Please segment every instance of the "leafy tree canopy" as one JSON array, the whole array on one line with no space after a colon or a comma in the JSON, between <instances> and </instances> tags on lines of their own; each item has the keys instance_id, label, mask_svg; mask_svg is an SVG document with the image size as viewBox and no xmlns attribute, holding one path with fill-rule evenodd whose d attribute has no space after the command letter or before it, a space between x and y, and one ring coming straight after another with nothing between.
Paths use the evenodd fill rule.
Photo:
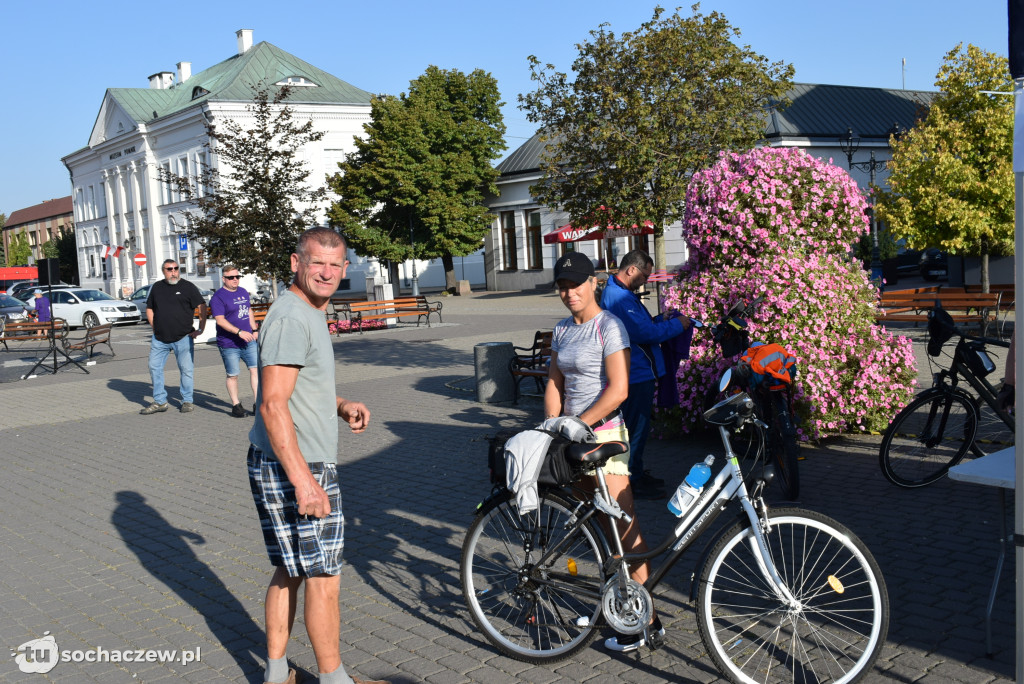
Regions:
<instances>
[{"instance_id":1,"label":"leafy tree canopy","mask_svg":"<svg viewBox=\"0 0 1024 684\"><path fill-rule=\"evenodd\" d=\"M74 226L62 226L58 236L55 241L57 252L55 256L59 261L62 281L72 283L80 283L78 251Z\"/></svg>"},{"instance_id":2,"label":"leafy tree canopy","mask_svg":"<svg viewBox=\"0 0 1024 684\"><path fill-rule=\"evenodd\" d=\"M591 40L578 45L579 55L573 64L574 80L530 56L531 78L539 84L537 90L518 99L529 120L540 125L547 148L541 157L542 181L530 190L543 202L566 209L574 224L586 225L601 205L611 208L614 218L627 225L649 220L656 225L656 263L664 267L663 227L682 216L686 191L691 174L712 164L721 150L746 150L763 137L766 114L780 106L793 74L793 66L768 59L732 41L741 35L720 12L702 15L694 4L692 16L664 15L664 8L656 7L652 20L618 37L604 25L591 32Z\"/></svg>"},{"instance_id":3,"label":"leafy tree canopy","mask_svg":"<svg viewBox=\"0 0 1024 684\"><path fill-rule=\"evenodd\" d=\"M168 183L197 208L186 211L188 234L202 243L212 263L234 263L244 272L254 273L273 282L291 280L290 256L301 233L317 222L318 203L326 196L326 188L312 188L307 181L310 174L298 153L302 147L323 137L323 132L315 131L311 120L299 125L294 119L294 111L283 103L292 91L288 87L253 86L253 101L245 106L253 119L247 128L238 120L227 119L205 125L209 140L205 145L218 157L215 167L204 163L199 179L161 171L161 180Z\"/></svg>"},{"instance_id":4,"label":"leafy tree canopy","mask_svg":"<svg viewBox=\"0 0 1024 684\"><path fill-rule=\"evenodd\" d=\"M7 266L27 265L32 252L26 233L22 231L10 237L10 242L7 251Z\"/></svg>"},{"instance_id":5,"label":"leafy tree canopy","mask_svg":"<svg viewBox=\"0 0 1024 684\"><path fill-rule=\"evenodd\" d=\"M970 45L964 50L961 44L946 55L935 84L941 89L926 117L900 138L890 140L894 157L889 163L888 191L879 191L876 211L898 238L905 238L908 245L917 249L936 246L951 253L983 257L983 267L989 254L1008 254L1013 252L1014 220L1014 199L1012 161L1013 127L1013 97L982 93L987 90L1012 93L1013 85L1006 58Z\"/></svg>"},{"instance_id":6,"label":"leafy tree canopy","mask_svg":"<svg viewBox=\"0 0 1024 684\"><path fill-rule=\"evenodd\" d=\"M371 101L371 121L364 126L366 136L355 140L356 149L339 166L339 173L328 177L329 186L339 197L329 210L330 221L347 235L351 247L360 255L396 262L411 258L443 258L448 288L455 287L454 256L465 256L479 249L493 219L483 205L484 193L499 194L495 184L497 173L491 163L504 148L503 137L505 131L496 79L478 68L468 75L458 71L429 66L424 74L411 82L409 92L398 97L382 96Z\"/></svg>"}]
</instances>

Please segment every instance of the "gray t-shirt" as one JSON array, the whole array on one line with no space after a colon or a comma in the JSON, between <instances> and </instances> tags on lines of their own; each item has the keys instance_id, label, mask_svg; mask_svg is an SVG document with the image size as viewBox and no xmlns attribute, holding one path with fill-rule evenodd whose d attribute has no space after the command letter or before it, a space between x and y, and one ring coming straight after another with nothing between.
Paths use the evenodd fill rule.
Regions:
<instances>
[{"instance_id":1,"label":"gray t-shirt","mask_svg":"<svg viewBox=\"0 0 1024 684\"><path fill-rule=\"evenodd\" d=\"M557 364L564 377L565 397L563 415L579 416L595 402L608 382L604 366L604 358L620 350L629 348L630 342L624 325L617 316L602 310L596 317L578 326L570 316L555 325L552 337L552 350L557 353Z\"/></svg>"},{"instance_id":2,"label":"gray t-shirt","mask_svg":"<svg viewBox=\"0 0 1024 684\"><path fill-rule=\"evenodd\" d=\"M288 404L295 427L299 447L306 462L336 463L339 437L335 379L335 364L333 348L323 312L314 308L290 291L285 291L272 305L259 331L258 342L260 372L265 366L280 365L300 366L300 370L295 387ZM257 412L255 423L248 436L252 444L268 455L273 453L261 415ZM258 391L257 403L262 403L262 382Z\"/></svg>"}]
</instances>

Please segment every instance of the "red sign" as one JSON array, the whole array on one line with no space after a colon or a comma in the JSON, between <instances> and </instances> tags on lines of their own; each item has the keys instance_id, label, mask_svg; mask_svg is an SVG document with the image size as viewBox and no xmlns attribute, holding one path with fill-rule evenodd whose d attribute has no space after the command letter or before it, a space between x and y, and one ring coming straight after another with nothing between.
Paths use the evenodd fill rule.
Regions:
<instances>
[{"instance_id":1,"label":"red sign","mask_svg":"<svg viewBox=\"0 0 1024 684\"><path fill-rule=\"evenodd\" d=\"M139 266L145 265L147 260L145 255L141 253L137 253L133 258L134 263Z\"/></svg>"}]
</instances>

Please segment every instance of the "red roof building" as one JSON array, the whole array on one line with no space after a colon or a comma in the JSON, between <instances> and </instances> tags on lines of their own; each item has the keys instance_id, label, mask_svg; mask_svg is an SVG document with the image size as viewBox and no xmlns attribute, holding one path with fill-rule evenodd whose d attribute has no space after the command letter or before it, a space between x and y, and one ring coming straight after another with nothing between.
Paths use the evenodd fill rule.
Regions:
<instances>
[{"instance_id":1,"label":"red roof building","mask_svg":"<svg viewBox=\"0 0 1024 684\"><path fill-rule=\"evenodd\" d=\"M3 245L6 253L13 236L25 233L32 249L32 255L37 259L43 258L42 245L49 240L56 240L63 228L73 232L73 213L72 196L65 197L46 201L36 205L14 211L7 219L3 229Z\"/></svg>"}]
</instances>

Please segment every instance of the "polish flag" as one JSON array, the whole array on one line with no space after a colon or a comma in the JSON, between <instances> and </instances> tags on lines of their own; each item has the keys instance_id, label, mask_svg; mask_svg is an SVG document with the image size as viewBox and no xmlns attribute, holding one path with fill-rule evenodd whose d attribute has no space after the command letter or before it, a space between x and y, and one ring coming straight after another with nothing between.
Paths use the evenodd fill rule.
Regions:
<instances>
[{"instance_id":1,"label":"polish flag","mask_svg":"<svg viewBox=\"0 0 1024 684\"><path fill-rule=\"evenodd\" d=\"M119 245L114 250L112 256L116 258L120 256L123 250L123 247Z\"/></svg>"},{"instance_id":2,"label":"polish flag","mask_svg":"<svg viewBox=\"0 0 1024 684\"><path fill-rule=\"evenodd\" d=\"M104 245L104 248L102 256L104 259L111 255L112 249L109 245Z\"/></svg>"}]
</instances>

